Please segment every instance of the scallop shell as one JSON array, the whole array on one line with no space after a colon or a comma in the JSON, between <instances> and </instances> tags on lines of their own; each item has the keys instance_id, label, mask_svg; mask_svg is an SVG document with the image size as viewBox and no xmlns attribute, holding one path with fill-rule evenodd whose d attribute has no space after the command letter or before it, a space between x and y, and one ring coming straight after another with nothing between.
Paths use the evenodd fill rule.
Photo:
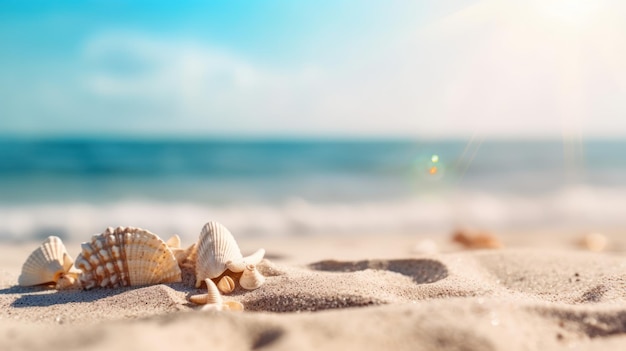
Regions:
<instances>
[{"instance_id":1,"label":"scallop shell","mask_svg":"<svg viewBox=\"0 0 626 351\"><path fill-rule=\"evenodd\" d=\"M210 278L205 279L207 289L207 293L205 294L194 295L190 297L190 302L197 304L204 304L202 310L211 310L220 311L224 310L241 311L245 308L243 306L240 302L234 301L223 301L222 297L219 290L217 286Z\"/></svg>"},{"instance_id":2,"label":"scallop shell","mask_svg":"<svg viewBox=\"0 0 626 351\"><path fill-rule=\"evenodd\" d=\"M73 261L60 238L55 236L49 236L36 250L31 253L23 265L21 274L18 279L19 286L31 286L49 283L56 283L67 273L72 269Z\"/></svg>"},{"instance_id":3,"label":"scallop shell","mask_svg":"<svg viewBox=\"0 0 626 351\"><path fill-rule=\"evenodd\" d=\"M132 286L176 282L182 281L181 272L175 257L165 242L156 235L144 229L131 227L118 227L114 229L110 227L102 233L93 236L91 242L86 242L81 245L82 251L76 261L76 266L83 271L79 278L83 288L90 289L97 286L104 287Z\"/></svg>"},{"instance_id":4,"label":"scallop shell","mask_svg":"<svg viewBox=\"0 0 626 351\"><path fill-rule=\"evenodd\" d=\"M265 281L265 277L257 270L255 265L250 264L246 266L240 279L239 282L242 288L249 290L253 290L259 288Z\"/></svg>"},{"instance_id":5,"label":"scallop shell","mask_svg":"<svg viewBox=\"0 0 626 351\"><path fill-rule=\"evenodd\" d=\"M243 258L239 248L233 236L226 227L216 222L208 222L202 229L197 247L196 260L196 287L200 286L203 280L216 278L223 274L227 268L226 263L233 261L239 262Z\"/></svg>"}]
</instances>

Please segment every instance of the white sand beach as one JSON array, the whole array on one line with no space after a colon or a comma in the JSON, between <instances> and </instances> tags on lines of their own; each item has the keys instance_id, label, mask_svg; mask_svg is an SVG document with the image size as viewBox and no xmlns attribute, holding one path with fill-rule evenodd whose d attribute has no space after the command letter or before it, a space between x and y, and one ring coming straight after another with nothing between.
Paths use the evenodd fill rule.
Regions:
<instances>
[{"instance_id":1,"label":"white sand beach","mask_svg":"<svg viewBox=\"0 0 626 351\"><path fill-rule=\"evenodd\" d=\"M60 291L16 286L22 262L39 243L0 245L0 350L123 350L150 349L161 350L203 348L214 350L501 350L626 349L626 263L624 239L616 231L607 235L609 245L603 253L593 253L577 245L576 233L541 233L500 235L504 248L495 250L466 250L451 242L446 235L329 236L245 239L240 242L243 252L250 252L261 246L267 249L266 259L258 266L267 279L263 287L252 291L236 290L225 298L239 301L246 307L244 312L204 312L187 300L190 295L203 292L188 282L129 288ZM438 253L422 254L418 249L424 239L437 245ZM72 255L77 255L79 244L66 244Z\"/></svg>"}]
</instances>

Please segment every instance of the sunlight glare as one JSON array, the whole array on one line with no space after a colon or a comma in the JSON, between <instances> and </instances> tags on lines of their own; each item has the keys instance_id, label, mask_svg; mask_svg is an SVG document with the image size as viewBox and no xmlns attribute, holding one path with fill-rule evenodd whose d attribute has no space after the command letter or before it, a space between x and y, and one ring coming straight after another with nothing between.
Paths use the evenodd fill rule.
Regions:
<instances>
[{"instance_id":1,"label":"sunlight glare","mask_svg":"<svg viewBox=\"0 0 626 351\"><path fill-rule=\"evenodd\" d=\"M547 19L562 24L566 24L574 26L581 26L588 22L593 15L597 11L598 3L599 2L591 0L534 0L533 5L537 11L539 13Z\"/></svg>"}]
</instances>

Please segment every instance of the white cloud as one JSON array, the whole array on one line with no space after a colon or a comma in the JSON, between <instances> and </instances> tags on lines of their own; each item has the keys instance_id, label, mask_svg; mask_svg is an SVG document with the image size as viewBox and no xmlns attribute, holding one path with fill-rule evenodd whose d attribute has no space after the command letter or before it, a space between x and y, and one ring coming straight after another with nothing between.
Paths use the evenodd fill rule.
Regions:
<instances>
[{"instance_id":1,"label":"white cloud","mask_svg":"<svg viewBox=\"0 0 626 351\"><path fill-rule=\"evenodd\" d=\"M143 105L163 105L164 115L151 117L165 128L172 124L178 124L182 130L212 132L235 132L240 129L245 132L264 131L274 122L289 122L289 118L305 113L298 104L302 96L311 96L307 92L312 89L319 89L322 73L319 69L307 66L290 71L275 71L259 67L233 54L198 42L161 39L143 35L124 33L102 35L91 40L83 51L88 70L85 76L86 87L98 98L106 100L113 104L120 104L125 101L141 102L139 108ZM280 130L281 126L274 124Z\"/></svg>"},{"instance_id":2,"label":"white cloud","mask_svg":"<svg viewBox=\"0 0 626 351\"><path fill-rule=\"evenodd\" d=\"M204 42L121 31L104 33L88 40L83 53L83 80L90 95L86 101L99 106L102 129L119 126L140 132L245 133L339 133L441 136L498 135L591 135L626 134L626 101L621 98L626 90L626 28L620 19L625 7L609 1L599 2L588 17L574 9L570 19L551 15L553 6L541 7L541 2L483 0L410 33L393 33L393 43L382 49L374 47L355 52L351 57L322 53L307 64L301 62L281 67L261 65L253 59ZM558 10L562 0L552 0Z\"/></svg>"}]
</instances>

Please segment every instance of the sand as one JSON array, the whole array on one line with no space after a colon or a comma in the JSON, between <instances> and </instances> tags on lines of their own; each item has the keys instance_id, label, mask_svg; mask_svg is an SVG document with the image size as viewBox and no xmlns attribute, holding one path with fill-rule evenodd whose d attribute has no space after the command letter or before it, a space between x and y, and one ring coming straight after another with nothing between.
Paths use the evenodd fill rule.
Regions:
<instances>
[{"instance_id":1,"label":"sand","mask_svg":"<svg viewBox=\"0 0 626 351\"><path fill-rule=\"evenodd\" d=\"M203 291L181 283L132 288L58 291L41 288L15 287L23 261L38 243L0 244L0 350L179 350L201 348L205 350L559 350L567 349L592 350L626 349L626 240L619 231L607 232L608 246L602 253L589 252L575 244L581 233L511 233L500 236L505 248L488 250L466 250L450 242L447 234L424 235L332 236L239 239L244 254L264 246L267 250L266 258L259 267L267 279L262 287L253 291L237 290L226 298L239 301L245 305L245 312L201 311L187 300L189 296ZM74 257L78 252L79 244L66 243Z\"/></svg>"}]
</instances>

